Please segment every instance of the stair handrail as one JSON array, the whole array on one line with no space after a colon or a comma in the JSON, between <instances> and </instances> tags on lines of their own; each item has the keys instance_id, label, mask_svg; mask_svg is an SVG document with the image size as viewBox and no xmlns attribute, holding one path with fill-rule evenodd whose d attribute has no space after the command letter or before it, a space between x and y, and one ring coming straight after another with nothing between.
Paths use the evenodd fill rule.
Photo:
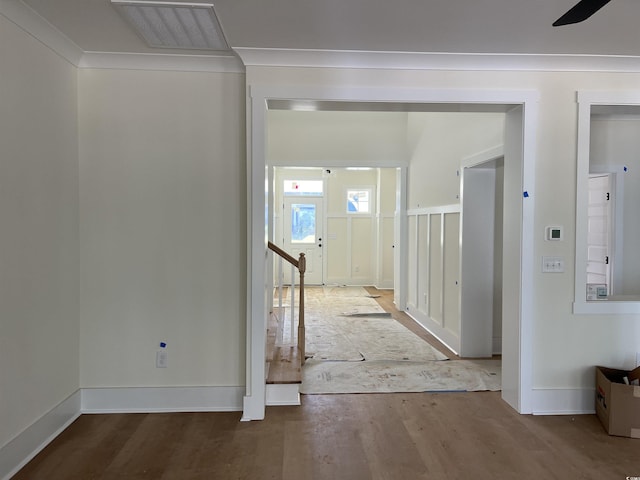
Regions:
<instances>
[{"instance_id":1,"label":"stair handrail","mask_svg":"<svg viewBox=\"0 0 640 480\"><path fill-rule=\"evenodd\" d=\"M269 241L268 244L268 248L298 269L299 275L299 285L300 289L299 296L299 309L298 332L298 347L301 361L301 365L304 365L306 359L305 356L305 332L304 309L304 277L306 269L306 258L304 253L300 253L298 260L281 248Z\"/></svg>"}]
</instances>

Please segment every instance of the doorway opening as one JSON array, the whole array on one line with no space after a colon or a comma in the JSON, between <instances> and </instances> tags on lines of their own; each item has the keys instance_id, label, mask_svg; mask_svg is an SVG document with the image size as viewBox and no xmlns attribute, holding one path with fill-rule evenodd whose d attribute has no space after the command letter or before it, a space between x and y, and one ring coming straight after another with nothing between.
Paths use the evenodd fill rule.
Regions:
<instances>
[{"instance_id":1,"label":"doorway opening","mask_svg":"<svg viewBox=\"0 0 640 480\"><path fill-rule=\"evenodd\" d=\"M250 293L248 297L248 311L247 394L245 398L244 420L264 417L264 349L263 344L266 310L265 293L271 291L269 284L272 277L269 262L265 262L265 226L268 236L273 229L270 216L264 212L273 212L274 204L268 193L273 181L265 181L270 167L267 152L267 113L270 108L292 108L295 101L301 100L322 106L323 101L350 111L369 107L379 111L381 107L407 111L500 111L506 113L504 156L505 180L504 196L505 200L504 225L511 233L504 245L503 291L503 354L506 368L503 372L503 397L513 408L522 413L530 413L532 396L531 315L531 279L533 275L533 203L525 201L533 192L534 131L537 93L528 91L493 92L427 91L413 91L407 104L407 91L390 89L296 89L295 95L289 95L284 88L251 88L251 123L250 190L255 193L250 198ZM397 252L399 259L394 285L399 291L399 306L406 302L407 262L406 252ZM398 236L403 245L407 240L406 202L396 217ZM395 159L397 165L385 165L400 167L404 173L406 187L406 159ZM266 186L266 195L256 194Z\"/></svg>"},{"instance_id":2,"label":"doorway opening","mask_svg":"<svg viewBox=\"0 0 640 480\"><path fill-rule=\"evenodd\" d=\"M489 357L502 353L502 274L503 266L504 156L498 151L496 157L492 153L467 160L462 172L462 186L461 277L461 312L460 357Z\"/></svg>"}]
</instances>

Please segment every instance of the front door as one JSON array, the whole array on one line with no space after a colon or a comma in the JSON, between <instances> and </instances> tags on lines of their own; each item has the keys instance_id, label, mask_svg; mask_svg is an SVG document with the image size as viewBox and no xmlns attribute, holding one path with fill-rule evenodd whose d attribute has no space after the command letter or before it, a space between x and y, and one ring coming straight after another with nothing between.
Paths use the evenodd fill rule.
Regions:
<instances>
[{"instance_id":1,"label":"front door","mask_svg":"<svg viewBox=\"0 0 640 480\"><path fill-rule=\"evenodd\" d=\"M297 259L300 253L304 253L306 258L305 284L316 285L323 285L323 235L322 231L323 223L322 205L323 201L322 197L290 197L285 197L283 217L284 221L284 235L283 242L285 250ZM285 281L290 283L290 269L285 267ZM298 283L298 276L296 271L296 283Z\"/></svg>"}]
</instances>

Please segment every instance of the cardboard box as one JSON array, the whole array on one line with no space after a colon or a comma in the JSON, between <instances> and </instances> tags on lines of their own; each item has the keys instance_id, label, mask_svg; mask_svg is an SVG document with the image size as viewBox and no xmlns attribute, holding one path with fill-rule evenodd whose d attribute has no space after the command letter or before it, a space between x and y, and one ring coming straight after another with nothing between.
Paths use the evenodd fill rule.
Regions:
<instances>
[{"instance_id":1,"label":"cardboard box","mask_svg":"<svg viewBox=\"0 0 640 480\"><path fill-rule=\"evenodd\" d=\"M625 384L625 376L629 382L640 374L640 368L632 371L615 369L597 366L596 371L596 412L606 431L611 435L635 438L640 438L640 386Z\"/></svg>"}]
</instances>

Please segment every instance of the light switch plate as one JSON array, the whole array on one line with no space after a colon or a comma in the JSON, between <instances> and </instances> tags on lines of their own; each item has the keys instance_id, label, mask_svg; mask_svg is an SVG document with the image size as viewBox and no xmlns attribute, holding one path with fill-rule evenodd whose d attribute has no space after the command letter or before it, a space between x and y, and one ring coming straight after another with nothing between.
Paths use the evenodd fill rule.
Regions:
<instances>
[{"instance_id":1,"label":"light switch plate","mask_svg":"<svg viewBox=\"0 0 640 480\"><path fill-rule=\"evenodd\" d=\"M565 269L564 261L564 257L552 256L542 256L542 273L564 273Z\"/></svg>"}]
</instances>

